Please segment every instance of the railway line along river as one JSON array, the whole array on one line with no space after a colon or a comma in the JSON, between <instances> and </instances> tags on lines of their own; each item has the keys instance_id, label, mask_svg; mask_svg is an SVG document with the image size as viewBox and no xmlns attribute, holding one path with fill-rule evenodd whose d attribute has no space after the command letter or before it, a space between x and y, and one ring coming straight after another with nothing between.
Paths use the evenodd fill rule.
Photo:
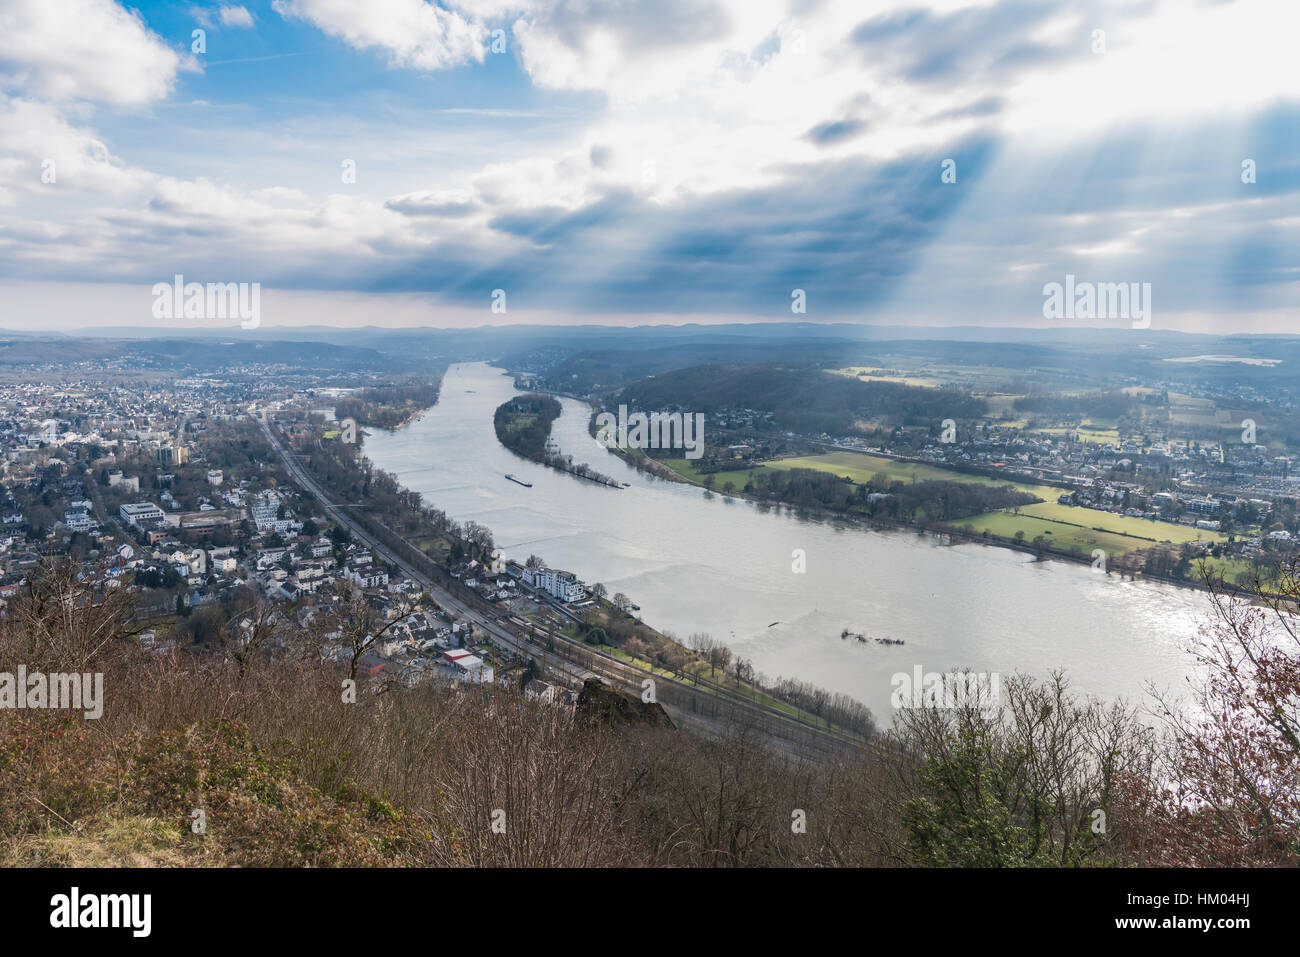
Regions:
<instances>
[{"instance_id":1,"label":"railway line along river","mask_svg":"<svg viewBox=\"0 0 1300 957\"><path fill-rule=\"evenodd\" d=\"M1150 582L1118 581L1086 566L1049 561L1001 548L973 544L946 546L911 532L870 530L848 522L811 518L641 474L599 444L587 433L588 406L568 398L551 436L563 452L630 486L613 489L520 458L499 444L493 430L493 410L519 391L508 376L482 362L451 366L436 405L403 429L370 433L363 448L372 461L458 521L473 520L491 528L503 553L522 562L530 553L633 599L645 621L684 640L693 632L709 632L769 678L794 677L858 698L888 725L892 675L966 668L986 673L1043 675L1064 668L1078 692L1138 701L1148 683L1179 690L1191 664L1182 645L1207 618L1208 602L1201 592ZM864 643L840 637L845 629L904 644ZM793 572L795 549L806 554L806 573ZM505 479L508 472L532 488Z\"/></svg>"}]
</instances>

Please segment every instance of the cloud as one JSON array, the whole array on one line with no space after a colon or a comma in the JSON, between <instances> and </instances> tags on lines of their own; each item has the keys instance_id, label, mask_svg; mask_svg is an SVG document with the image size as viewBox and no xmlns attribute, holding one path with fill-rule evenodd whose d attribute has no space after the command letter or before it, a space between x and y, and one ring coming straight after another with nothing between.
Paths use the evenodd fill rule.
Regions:
<instances>
[{"instance_id":1,"label":"cloud","mask_svg":"<svg viewBox=\"0 0 1300 957\"><path fill-rule=\"evenodd\" d=\"M57 72L32 52L22 69L0 56L0 197L0 275L150 283L175 272L297 288L402 291L461 305L482 304L491 288L507 288L513 306L568 311L788 316L790 289L808 290L812 318L865 318L893 308L941 322L1041 319L1041 284L1071 271L1114 281L1151 279L1162 309L1181 303L1275 307L1297 291L1294 261L1278 251L1300 248L1300 171L1290 135L1300 117L1294 102L1269 105L1295 91L1295 77L1238 61L1281 44L1253 0L1199 7L1187 19L1170 3L919 0L882 15L854 0L789 5L783 0L670 0L666 6L510 0L346 4L324 0L276 0L275 10L355 49L380 53L394 70L370 70L357 97L313 101L311 88L286 89L305 116L270 111L251 93L228 96L215 69L187 94L240 112L236 118L205 109L197 134L165 103L155 126L114 123L113 108L143 101L90 95L101 77L71 83L80 93L51 96ZM1257 87L1238 109L1202 110L1202 80L1239 67ZM498 26L509 30L511 55L482 68L486 37ZM406 111L392 94L404 84L445 92ZM342 157L356 157L365 174L349 186L338 181ZM1259 182L1246 187L1237 174L1246 156L1259 160ZM1098 24L1107 31L1109 51L1099 58L1088 44ZM116 11L150 45L161 46L135 14ZM1198 44L1213 33L1236 41L1216 54ZM944 159L956 161L957 182L939 180ZM1185 60L1166 49L1167 40L1199 51ZM57 184L41 181L44 160L57 163ZM1164 83L1165 76L1184 77L1186 95ZM77 100L98 100L94 122ZM420 74L462 67L431 82ZM85 0L49 0L71 11Z\"/></svg>"},{"instance_id":2,"label":"cloud","mask_svg":"<svg viewBox=\"0 0 1300 957\"><path fill-rule=\"evenodd\" d=\"M662 0L658 4L618 3L594 5L583 2L532 3L512 25L522 64L536 85L549 88L598 90L617 100L644 100L708 70L719 51L730 48L736 37L750 32L739 24L741 15L766 17L763 34L781 17L770 0L755 0L746 7L714 0ZM755 35L745 48L755 46L762 37Z\"/></svg>"},{"instance_id":3,"label":"cloud","mask_svg":"<svg viewBox=\"0 0 1300 957\"><path fill-rule=\"evenodd\" d=\"M865 124L858 120L851 119L821 123L810 129L807 135L812 141L821 145L828 145L850 139L856 136L865 129Z\"/></svg>"},{"instance_id":4,"label":"cloud","mask_svg":"<svg viewBox=\"0 0 1300 957\"><path fill-rule=\"evenodd\" d=\"M223 26L242 28L251 28L255 25L251 14L244 6L222 6L219 11L219 19Z\"/></svg>"},{"instance_id":5,"label":"cloud","mask_svg":"<svg viewBox=\"0 0 1300 957\"><path fill-rule=\"evenodd\" d=\"M372 0L359 4L338 3L333 0L273 0L272 8L283 17L303 20L361 50L377 49L387 52L391 65L425 71L442 70L472 61L483 62L487 31L480 22L469 20L458 13L420 0Z\"/></svg>"},{"instance_id":6,"label":"cloud","mask_svg":"<svg viewBox=\"0 0 1300 957\"><path fill-rule=\"evenodd\" d=\"M467 190L445 190L406 194L391 198L385 202L385 207L407 216L420 217L425 216L448 217L457 217L466 216L480 208Z\"/></svg>"},{"instance_id":7,"label":"cloud","mask_svg":"<svg viewBox=\"0 0 1300 957\"><path fill-rule=\"evenodd\" d=\"M1068 31L1053 32L1041 40L1043 28L1053 21L1072 19L1077 4L1044 3L1039 0L1005 0L997 3L969 7L948 13L916 9L879 15L858 25L849 37L867 65L889 64L893 73L908 81L927 84L946 83L978 76L987 79L1050 61L1059 63L1071 57L1089 57L1089 47Z\"/></svg>"},{"instance_id":8,"label":"cloud","mask_svg":"<svg viewBox=\"0 0 1300 957\"><path fill-rule=\"evenodd\" d=\"M7 0L0 8L0 86L48 101L92 101L121 106L139 106L162 98L170 92L178 71L186 66L193 67L146 27L140 15L108 0Z\"/></svg>"},{"instance_id":9,"label":"cloud","mask_svg":"<svg viewBox=\"0 0 1300 957\"><path fill-rule=\"evenodd\" d=\"M11 172L4 179L9 206L22 198L76 195L94 195L110 202L128 197L150 177L142 171L130 169L91 131L70 124L55 106L40 102L6 97L0 93L0 163Z\"/></svg>"}]
</instances>

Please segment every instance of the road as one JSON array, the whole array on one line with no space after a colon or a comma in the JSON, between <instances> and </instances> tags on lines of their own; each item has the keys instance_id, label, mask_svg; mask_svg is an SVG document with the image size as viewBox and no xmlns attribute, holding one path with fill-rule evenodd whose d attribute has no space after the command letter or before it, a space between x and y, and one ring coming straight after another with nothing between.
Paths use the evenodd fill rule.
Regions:
<instances>
[{"instance_id":1,"label":"road","mask_svg":"<svg viewBox=\"0 0 1300 957\"><path fill-rule=\"evenodd\" d=\"M552 666L559 665L567 678L580 680L590 673L566 661L558 661L543 648L518 636L495 620L470 607L435 582L381 542L344 510L347 506L336 505L314 479L306 471L293 453L284 448L263 414L257 417L265 436L297 484L316 498L329 518L348 529L353 538L364 543L377 555L423 587L431 598L462 621L471 623L497 647L522 656L548 661Z\"/></svg>"}]
</instances>

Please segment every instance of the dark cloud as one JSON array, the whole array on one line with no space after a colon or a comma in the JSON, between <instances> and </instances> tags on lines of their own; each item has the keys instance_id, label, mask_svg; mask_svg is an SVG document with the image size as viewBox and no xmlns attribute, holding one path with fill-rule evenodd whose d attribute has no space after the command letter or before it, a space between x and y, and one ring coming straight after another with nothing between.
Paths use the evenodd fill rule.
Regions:
<instances>
[{"instance_id":1,"label":"dark cloud","mask_svg":"<svg viewBox=\"0 0 1300 957\"><path fill-rule=\"evenodd\" d=\"M572 241L583 233L625 217L632 202L630 195L625 193L615 193L574 212L563 207L543 207L500 215L491 220L489 225L497 231L527 239L540 246Z\"/></svg>"},{"instance_id":2,"label":"dark cloud","mask_svg":"<svg viewBox=\"0 0 1300 957\"><path fill-rule=\"evenodd\" d=\"M415 217L427 216L452 218L466 216L479 208L475 201L451 202L439 198L407 196L385 202L385 207L396 212Z\"/></svg>"},{"instance_id":3,"label":"dark cloud","mask_svg":"<svg viewBox=\"0 0 1300 957\"><path fill-rule=\"evenodd\" d=\"M994 95L981 98L963 106L933 114L928 118L930 122L942 122L956 119L979 118L995 115L1004 109L1006 101L1002 97Z\"/></svg>"},{"instance_id":4,"label":"dark cloud","mask_svg":"<svg viewBox=\"0 0 1300 957\"><path fill-rule=\"evenodd\" d=\"M1004 77L1020 69L1050 59L1056 61L1089 54L1086 31L1074 42L1069 38L1050 44L1025 38L1072 4L1026 0L1004 0L991 6L967 8L943 15L920 9L885 14L863 22L850 33L850 40L868 64L887 63L905 79L919 83L953 83L983 76Z\"/></svg>"},{"instance_id":5,"label":"dark cloud","mask_svg":"<svg viewBox=\"0 0 1300 957\"><path fill-rule=\"evenodd\" d=\"M575 311L729 311L761 313L788 307L791 288L816 289L821 308L843 312L864 308L885 298L961 203L962 194L939 186L939 157L926 154L886 164L852 160L786 168L783 182L763 189L716 194L673 205L659 205L627 193L614 194L575 212L549 206L500 216L491 222L495 230L530 241L526 248L485 262L457 251L440 251L437 263L424 259L388 279L384 288L423 288L478 302L484 288L506 287L515 305ZM974 184L987 162L992 144L980 141L948 151L959 158L965 176ZM449 290L432 279L457 275ZM450 267L444 256L452 255L460 264Z\"/></svg>"},{"instance_id":6,"label":"dark cloud","mask_svg":"<svg viewBox=\"0 0 1300 957\"><path fill-rule=\"evenodd\" d=\"M854 138L866 131L866 124L860 120L849 119L821 123L810 129L806 135L808 139L820 145L824 146L846 141Z\"/></svg>"}]
</instances>

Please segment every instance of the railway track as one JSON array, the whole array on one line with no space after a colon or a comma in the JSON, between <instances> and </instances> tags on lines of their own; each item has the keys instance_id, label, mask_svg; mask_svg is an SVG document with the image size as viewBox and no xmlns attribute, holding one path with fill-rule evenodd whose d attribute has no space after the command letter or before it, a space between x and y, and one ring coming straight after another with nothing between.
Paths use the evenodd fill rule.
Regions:
<instances>
[{"instance_id":1,"label":"railway track","mask_svg":"<svg viewBox=\"0 0 1300 957\"><path fill-rule=\"evenodd\" d=\"M816 727L772 708L732 695L715 693L664 675L652 674L575 640L556 633L553 646L544 649L640 698L648 680L653 681L655 700L691 724L707 724L715 731L729 723L755 729L797 752L839 753L865 748L869 742L842 730ZM383 541L343 507L335 504L278 439L264 414L259 420L266 437L296 482L318 500L328 515L345 526L383 558L426 588L434 599L480 627L488 635L519 653L540 653L543 649L524 621L507 628L498 606L490 605L466 588L462 595L432 567L432 561L408 541L385 526L386 538L400 542L411 558L398 556L391 541Z\"/></svg>"}]
</instances>

